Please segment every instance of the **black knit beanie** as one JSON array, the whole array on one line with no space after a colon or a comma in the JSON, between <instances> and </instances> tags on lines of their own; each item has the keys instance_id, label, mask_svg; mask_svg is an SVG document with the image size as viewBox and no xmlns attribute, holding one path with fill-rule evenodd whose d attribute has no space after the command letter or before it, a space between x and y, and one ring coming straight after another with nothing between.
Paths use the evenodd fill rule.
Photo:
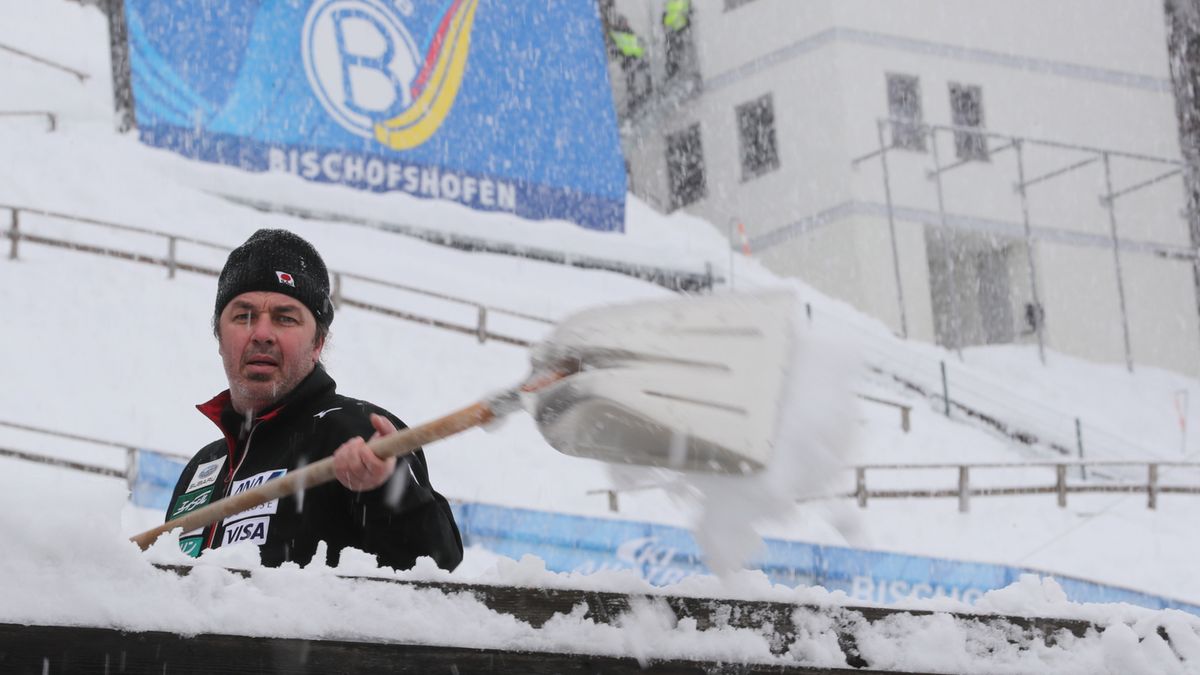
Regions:
<instances>
[{"instance_id":1,"label":"black knit beanie","mask_svg":"<svg viewBox=\"0 0 1200 675\"><path fill-rule=\"evenodd\" d=\"M235 297L245 292L262 291L282 293L298 300L310 310L319 324L328 327L332 322L334 310L330 297L330 283L326 266L315 248L301 237L285 230L259 229L243 244L231 252L219 276L214 315L214 326L226 305Z\"/></svg>"}]
</instances>

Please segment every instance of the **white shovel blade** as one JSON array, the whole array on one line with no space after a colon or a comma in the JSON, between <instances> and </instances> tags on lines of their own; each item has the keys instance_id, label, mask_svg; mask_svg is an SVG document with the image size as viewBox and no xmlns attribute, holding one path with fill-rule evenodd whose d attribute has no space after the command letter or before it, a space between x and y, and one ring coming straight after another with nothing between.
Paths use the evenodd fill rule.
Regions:
<instances>
[{"instance_id":1,"label":"white shovel blade","mask_svg":"<svg viewBox=\"0 0 1200 675\"><path fill-rule=\"evenodd\" d=\"M795 300L791 292L754 293L640 303L589 310L563 320L548 340L533 349L534 372L574 362L580 370L556 384L529 396L526 403L549 443L561 452L613 462L642 464L708 472L743 473L759 469L770 459L782 392L792 358Z\"/></svg>"}]
</instances>

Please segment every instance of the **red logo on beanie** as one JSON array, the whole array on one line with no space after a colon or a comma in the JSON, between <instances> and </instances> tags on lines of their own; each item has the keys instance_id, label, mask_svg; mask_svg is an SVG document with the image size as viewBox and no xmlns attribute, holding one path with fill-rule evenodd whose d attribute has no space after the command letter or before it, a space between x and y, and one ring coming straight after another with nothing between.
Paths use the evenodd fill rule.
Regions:
<instances>
[{"instance_id":1,"label":"red logo on beanie","mask_svg":"<svg viewBox=\"0 0 1200 675\"><path fill-rule=\"evenodd\" d=\"M284 284L295 287L295 283L294 279L292 275L288 273L280 271L276 271L277 278L280 284Z\"/></svg>"}]
</instances>

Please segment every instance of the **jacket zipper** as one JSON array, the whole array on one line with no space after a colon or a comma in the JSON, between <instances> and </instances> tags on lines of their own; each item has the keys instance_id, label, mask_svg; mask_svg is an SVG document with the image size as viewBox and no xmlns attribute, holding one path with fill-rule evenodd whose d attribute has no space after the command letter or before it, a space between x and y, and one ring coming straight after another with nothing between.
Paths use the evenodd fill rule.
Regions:
<instances>
[{"instance_id":1,"label":"jacket zipper","mask_svg":"<svg viewBox=\"0 0 1200 675\"><path fill-rule=\"evenodd\" d=\"M242 456L237 465L232 469L224 490L224 498L228 498L237 474L245 460L248 456L250 451L253 434L262 423L262 420L256 421L247 435ZM212 549L219 523L214 523L211 527L207 543L205 548Z\"/></svg>"}]
</instances>

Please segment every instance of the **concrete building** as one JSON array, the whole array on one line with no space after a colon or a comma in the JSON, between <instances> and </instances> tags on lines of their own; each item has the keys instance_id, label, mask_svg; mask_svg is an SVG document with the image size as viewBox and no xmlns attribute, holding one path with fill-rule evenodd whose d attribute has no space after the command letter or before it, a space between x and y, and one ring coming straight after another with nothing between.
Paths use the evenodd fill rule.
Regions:
<instances>
[{"instance_id":1,"label":"concrete building","mask_svg":"<svg viewBox=\"0 0 1200 675\"><path fill-rule=\"evenodd\" d=\"M1159 366L1200 376L1200 299L1197 292L1196 245L1188 226L1162 0L963 0L697 0L682 35L663 26L664 0L613 0L600 3L608 23L625 21L646 46L639 63L614 55L611 66L633 192L665 211L681 207L722 227L743 224L754 255L778 273L795 276L883 321L900 335L953 347L1010 343L1037 345L1101 362Z\"/></svg>"}]
</instances>

